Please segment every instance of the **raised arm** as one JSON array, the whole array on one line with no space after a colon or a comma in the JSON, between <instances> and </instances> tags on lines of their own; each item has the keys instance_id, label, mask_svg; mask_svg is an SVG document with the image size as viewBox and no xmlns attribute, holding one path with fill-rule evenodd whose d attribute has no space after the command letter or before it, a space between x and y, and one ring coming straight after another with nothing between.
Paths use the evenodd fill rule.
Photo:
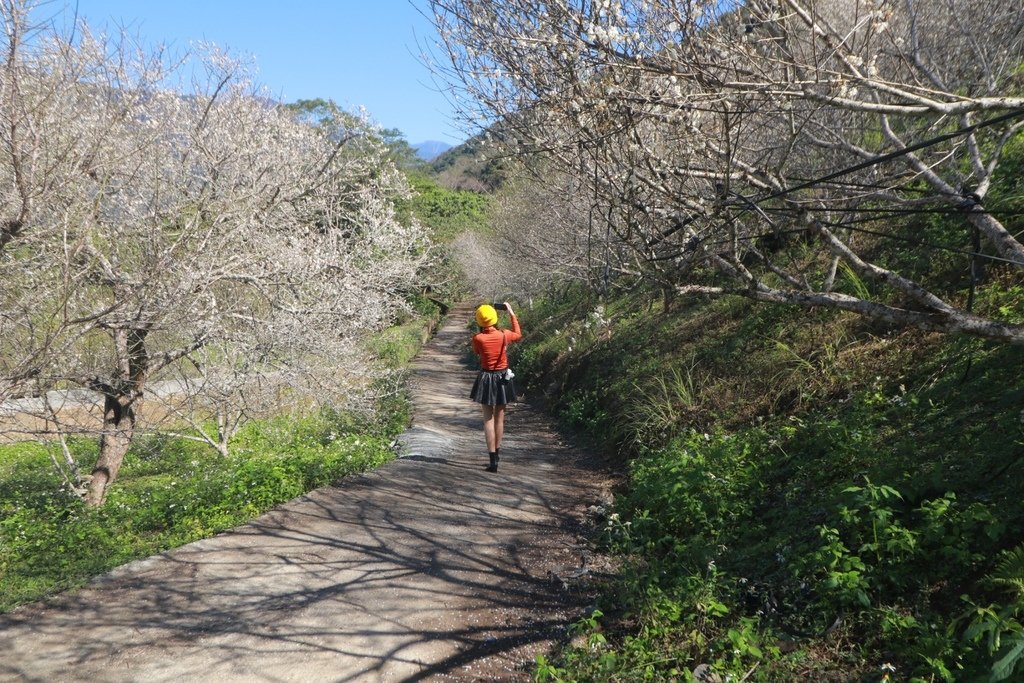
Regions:
<instances>
[{"instance_id":1,"label":"raised arm","mask_svg":"<svg viewBox=\"0 0 1024 683\"><path fill-rule=\"evenodd\" d=\"M523 337L518 319L511 306L508 302L504 302L510 317L512 327L508 336L508 341L510 342L517 341Z\"/></svg>"}]
</instances>

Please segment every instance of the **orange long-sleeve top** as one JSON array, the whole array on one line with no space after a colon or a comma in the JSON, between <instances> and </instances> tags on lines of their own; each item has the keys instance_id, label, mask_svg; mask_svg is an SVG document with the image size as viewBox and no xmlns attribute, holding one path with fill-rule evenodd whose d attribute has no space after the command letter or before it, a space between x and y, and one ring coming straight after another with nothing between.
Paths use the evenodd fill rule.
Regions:
<instances>
[{"instance_id":1,"label":"orange long-sleeve top","mask_svg":"<svg viewBox=\"0 0 1024 683\"><path fill-rule=\"evenodd\" d=\"M512 314L511 318L512 330L500 330L493 326L487 328L472 337L473 351L480 357L481 369L486 370L502 370L508 367L507 345L522 338L521 329L517 317Z\"/></svg>"}]
</instances>

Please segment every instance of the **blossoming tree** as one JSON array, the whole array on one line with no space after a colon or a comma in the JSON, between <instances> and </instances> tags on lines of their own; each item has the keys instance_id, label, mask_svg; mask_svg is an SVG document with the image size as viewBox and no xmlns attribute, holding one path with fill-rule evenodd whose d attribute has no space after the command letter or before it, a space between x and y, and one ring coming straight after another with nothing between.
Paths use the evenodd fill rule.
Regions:
<instances>
[{"instance_id":1,"label":"blossoming tree","mask_svg":"<svg viewBox=\"0 0 1024 683\"><path fill-rule=\"evenodd\" d=\"M632 281L639 277L675 293L744 296L755 300L852 311L876 321L1024 343L1024 325L973 311L974 293L992 273L1018 280L1024 268L1024 250L1013 208L985 203L994 187L1011 175L1002 166L1008 150L1020 147L1024 113L1020 73L1024 58L1024 5L996 0L902 0L815 2L804 0L577 0L535 1L432 0L449 65L439 71L460 95L466 122L490 126L494 137L512 153L541 160L532 165L574 192L566 204L589 203L586 249L577 251L577 262ZM937 275L907 266L938 250L957 255L957 267ZM907 218L929 216L944 223L936 235L906 234ZM566 229L579 236L581 211L566 212ZM881 254L904 253L887 261Z\"/></svg>"},{"instance_id":2,"label":"blossoming tree","mask_svg":"<svg viewBox=\"0 0 1024 683\"><path fill-rule=\"evenodd\" d=\"M87 481L86 502L101 505L142 419L140 408L147 394L174 394L166 410L178 417L207 415L215 426L199 433L222 450L241 417L277 405L350 396L359 392L360 335L391 321L427 256L427 236L416 222L398 222L392 201L410 191L402 175L389 162L369 123L353 117L342 135L329 136L268 98L251 83L243 65L212 48L179 62L92 34L82 25L73 40L47 29L25 40L29 6L5 2L0 161L3 196L0 241L4 351L6 392L31 384L39 394L53 388L89 388L102 395L102 425L78 424L74 429L98 434L101 453Z\"/></svg>"}]
</instances>

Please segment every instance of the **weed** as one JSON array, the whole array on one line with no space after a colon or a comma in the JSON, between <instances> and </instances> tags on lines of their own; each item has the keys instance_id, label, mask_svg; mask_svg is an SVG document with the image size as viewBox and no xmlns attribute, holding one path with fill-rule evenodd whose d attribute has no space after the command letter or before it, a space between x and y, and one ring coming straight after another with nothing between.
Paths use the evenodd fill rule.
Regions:
<instances>
[{"instance_id":1,"label":"weed","mask_svg":"<svg viewBox=\"0 0 1024 683\"><path fill-rule=\"evenodd\" d=\"M816 342L810 353L804 355L797 351L794 346L780 339L770 340L776 350L782 354L781 364L784 366L773 376L773 382L777 387L778 396L792 394L797 396L796 405L803 406L806 401L819 399L829 395L848 380L841 361L841 354L850 344L842 333L837 336L820 340Z\"/></svg>"},{"instance_id":2,"label":"weed","mask_svg":"<svg viewBox=\"0 0 1024 683\"><path fill-rule=\"evenodd\" d=\"M1010 589L1018 599L1024 597L1024 544L1002 554L996 569L989 578L996 585Z\"/></svg>"},{"instance_id":3,"label":"weed","mask_svg":"<svg viewBox=\"0 0 1024 683\"><path fill-rule=\"evenodd\" d=\"M862 278L858 274L846 261L839 261L839 267L843 275L843 280L849 289L851 294L856 297L863 300L871 300L871 293L869 288Z\"/></svg>"}]
</instances>

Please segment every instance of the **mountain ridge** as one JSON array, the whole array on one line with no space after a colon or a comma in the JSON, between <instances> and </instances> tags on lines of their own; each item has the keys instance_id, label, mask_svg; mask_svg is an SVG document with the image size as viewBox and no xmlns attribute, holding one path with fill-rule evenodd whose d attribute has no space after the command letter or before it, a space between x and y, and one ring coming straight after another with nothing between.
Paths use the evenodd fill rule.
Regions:
<instances>
[{"instance_id":1,"label":"mountain ridge","mask_svg":"<svg viewBox=\"0 0 1024 683\"><path fill-rule=\"evenodd\" d=\"M431 140L420 142L411 145L416 152L418 157L426 161L432 161L455 146L441 141Z\"/></svg>"}]
</instances>

